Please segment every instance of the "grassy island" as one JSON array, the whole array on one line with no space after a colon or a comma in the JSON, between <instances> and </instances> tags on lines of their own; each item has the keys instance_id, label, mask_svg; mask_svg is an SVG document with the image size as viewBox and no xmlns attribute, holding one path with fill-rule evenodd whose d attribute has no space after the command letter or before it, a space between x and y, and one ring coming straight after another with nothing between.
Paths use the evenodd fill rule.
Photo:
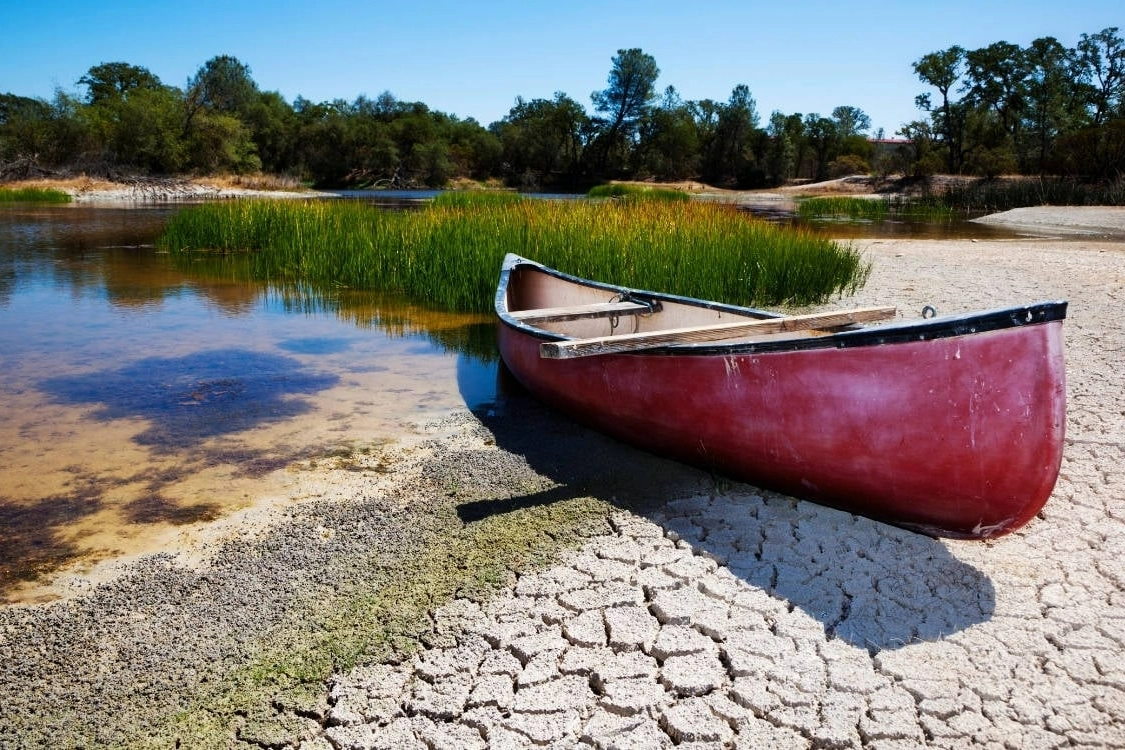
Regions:
<instances>
[{"instance_id":1,"label":"grassy island","mask_svg":"<svg viewBox=\"0 0 1125 750\"><path fill-rule=\"evenodd\" d=\"M258 279L399 292L416 301L442 309L473 312L491 311L500 262L510 251L571 273L628 286L746 305L807 305L857 290L865 282L870 268L855 248L803 231L775 226L728 205L689 201L646 200L604 201L527 199L513 193L444 194L419 211L387 212L360 202L327 200L298 202L265 200L218 202L189 207L172 218L158 245L173 254L247 254L249 273Z\"/></svg>"}]
</instances>

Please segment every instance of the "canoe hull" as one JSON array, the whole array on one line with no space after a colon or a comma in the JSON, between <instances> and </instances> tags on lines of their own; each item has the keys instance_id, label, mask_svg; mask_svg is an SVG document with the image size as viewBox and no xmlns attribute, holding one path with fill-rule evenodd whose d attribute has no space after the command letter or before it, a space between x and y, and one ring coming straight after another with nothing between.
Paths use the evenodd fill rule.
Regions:
<instances>
[{"instance_id":1,"label":"canoe hull","mask_svg":"<svg viewBox=\"0 0 1125 750\"><path fill-rule=\"evenodd\" d=\"M1060 468L1065 426L1065 383L1061 320L955 335L854 346L827 346L789 351L732 351L626 353L561 360L540 358L542 336L501 320L498 333L501 357L514 376L534 395L587 425L642 448L731 477L936 536L985 539L1005 534L1033 519L1050 496Z\"/></svg>"}]
</instances>

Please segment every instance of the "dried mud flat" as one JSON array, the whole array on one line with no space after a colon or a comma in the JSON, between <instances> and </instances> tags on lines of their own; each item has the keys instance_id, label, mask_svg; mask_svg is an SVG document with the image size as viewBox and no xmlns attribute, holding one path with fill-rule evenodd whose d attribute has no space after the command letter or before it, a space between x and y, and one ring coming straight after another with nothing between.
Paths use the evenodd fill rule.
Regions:
<instances>
[{"instance_id":1,"label":"dried mud flat","mask_svg":"<svg viewBox=\"0 0 1125 750\"><path fill-rule=\"evenodd\" d=\"M1048 226L1058 238L999 241L866 241L861 244L875 265L867 287L849 305L894 303L911 313L928 304L949 313L1059 297L1071 301L1066 328L1069 404L1068 435L1061 478L1041 517L1019 532L992 543L934 541L838 512L744 488L671 500L648 515L618 514L611 534L593 541L564 566L521 578L510 595L483 607L457 601L438 614L463 623L456 647L424 650L408 667L362 669L336 679L329 728L313 747L489 746L887 748L984 746L998 748L1125 747L1125 398L1119 381L1125 338L1114 320L1125 298L1125 244L1115 241L1073 239L1075 233L1110 234L1125 229L1125 210L1013 212L1012 223Z\"/></svg>"},{"instance_id":2,"label":"dried mud flat","mask_svg":"<svg viewBox=\"0 0 1125 750\"><path fill-rule=\"evenodd\" d=\"M401 456L390 475L334 474L307 490L311 498L260 533L224 541L192 563L168 554L136 563L122 579L67 601L0 611L0 747L129 745L154 717L187 708L193 693L224 664L246 656L267 629L282 638L294 597L324 597L369 573L367 550L410 556L427 532L426 514L465 510L455 496L536 497L555 503L584 489L559 466L588 454L590 476L621 470L608 523L560 563L523 573L495 598L456 597L433 610L431 635L409 659L335 674L317 702L297 705L276 695L267 722L250 717L215 746L328 748L525 747L1034 748L1125 747L1125 400L1120 371L1125 345L1119 314L1125 301L1125 212L1105 209L1078 228L1050 224L1051 236L989 241L875 240L857 242L874 264L868 285L845 305L895 304L909 316L928 304L947 314L1044 299L1067 299L1068 424L1063 466L1056 490L1040 516L1018 532L990 543L933 540L840 512L737 484L716 483L687 469L635 456L561 420L544 417L533 434L508 433L502 418L459 414L428 428L431 436ZM628 470L613 463L627 457L639 465Z\"/></svg>"}]
</instances>

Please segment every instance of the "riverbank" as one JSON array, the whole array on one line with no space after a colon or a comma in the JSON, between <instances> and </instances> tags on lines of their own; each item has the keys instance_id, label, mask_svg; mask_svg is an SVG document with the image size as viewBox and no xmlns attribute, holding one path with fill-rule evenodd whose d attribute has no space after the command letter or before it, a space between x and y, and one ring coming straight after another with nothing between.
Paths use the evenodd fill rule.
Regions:
<instances>
[{"instance_id":1,"label":"riverbank","mask_svg":"<svg viewBox=\"0 0 1125 750\"><path fill-rule=\"evenodd\" d=\"M249 527L232 526L198 546L142 559L111 581L64 601L0 610L0 746L170 746L178 736L186 746L344 748L395 746L659 746L686 740L739 747L1119 746L1125 743L1125 629L1125 546L1125 401L1117 375L1125 336L1114 323L1125 286L1125 241L1078 234L1058 221L1049 230L1072 235L997 241L867 240L857 242L874 264L868 285L846 305L893 304L910 316L929 303L945 314L1040 299L1070 299L1066 332L1069 412L1063 474L1041 517L1011 536L989 543L936 541L826 508L713 478L630 450L546 412L513 390L489 411L420 424L414 439L301 475L296 504ZM366 644L376 664L341 671L323 667ZM1081 225L1114 225L1122 211L1107 208ZM301 688L300 674L325 674Z\"/></svg>"},{"instance_id":2,"label":"riverbank","mask_svg":"<svg viewBox=\"0 0 1125 750\"><path fill-rule=\"evenodd\" d=\"M301 198L325 194L303 188L297 182L270 177L191 178L183 177L142 177L121 181L81 176L69 178L47 178L0 183L1 188L29 188L58 190L69 195L75 203L83 204L172 202L243 198Z\"/></svg>"}]
</instances>

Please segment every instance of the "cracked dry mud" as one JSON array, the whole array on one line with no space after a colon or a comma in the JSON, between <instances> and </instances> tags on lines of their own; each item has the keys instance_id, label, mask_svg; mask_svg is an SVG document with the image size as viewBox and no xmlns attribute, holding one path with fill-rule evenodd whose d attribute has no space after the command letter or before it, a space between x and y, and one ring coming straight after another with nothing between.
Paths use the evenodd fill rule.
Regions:
<instances>
[{"instance_id":1,"label":"cracked dry mud","mask_svg":"<svg viewBox=\"0 0 1125 750\"><path fill-rule=\"evenodd\" d=\"M1125 338L1116 322L1125 296L1125 254L1120 244L1068 239L979 242L871 241L863 243L876 269L854 305L894 302L907 312L929 304L950 312L1056 297L1071 300L1066 329L1069 389L1068 433L1062 475L1042 516L1014 534L992 543L936 541L815 505L739 488L674 500L645 517L623 512L612 518L613 533L590 542L564 565L521 577L509 595L484 606L458 599L437 612L437 621L458 633L455 646L423 650L409 665L362 668L335 678L325 732L304 748L567 747L905 748L978 746L1000 748L1125 747L1125 457L1125 396L1120 385Z\"/></svg>"}]
</instances>

